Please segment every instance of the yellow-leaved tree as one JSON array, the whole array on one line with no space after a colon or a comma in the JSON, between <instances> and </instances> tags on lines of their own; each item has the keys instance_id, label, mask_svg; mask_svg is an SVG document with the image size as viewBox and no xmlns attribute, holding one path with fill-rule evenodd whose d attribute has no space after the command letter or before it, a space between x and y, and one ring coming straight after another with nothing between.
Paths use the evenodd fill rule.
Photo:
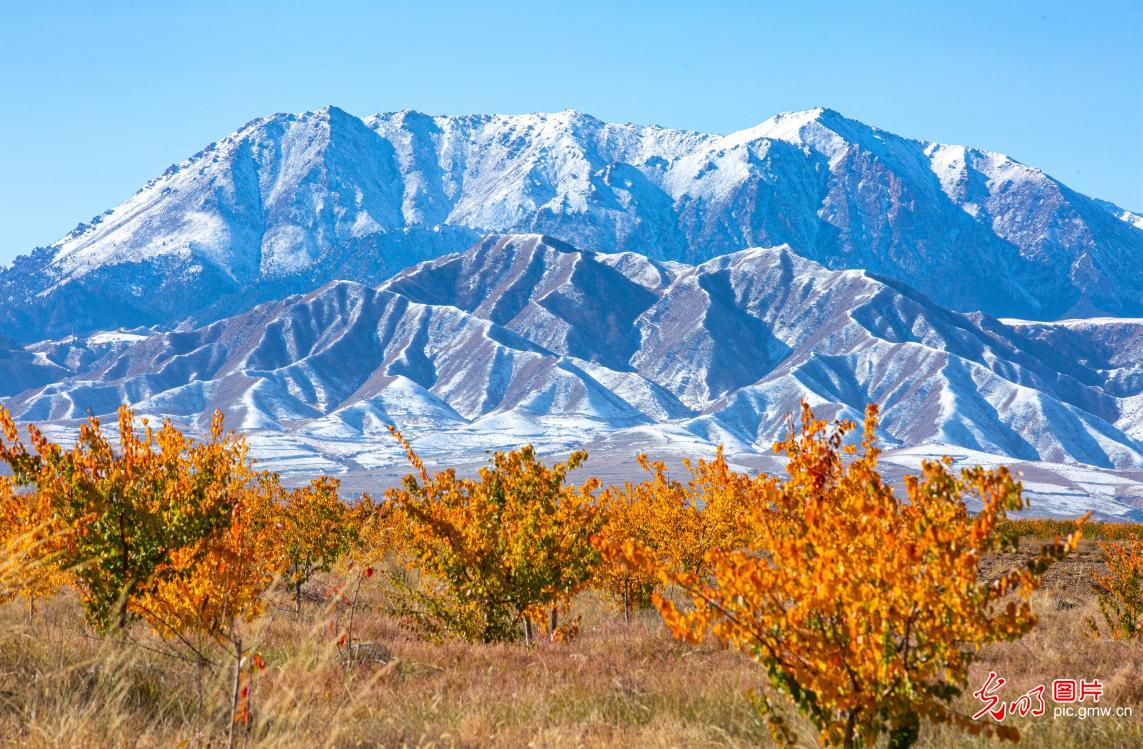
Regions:
<instances>
[{"instance_id":1,"label":"yellow-leaved tree","mask_svg":"<svg viewBox=\"0 0 1143 749\"><path fill-rule=\"evenodd\" d=\"M404 545L412 565L422 576L416 587L407 586L408 613L432 631L453 634L471 641L500 641L516 639L523 624L526 641L532 640L534 624L552 607L564 604L588 582L599 555L590 542L601 526L601 515L592 495L598 484L593 478L577 488L565 484L566 474L587 459L582 451L549 468L537 459L531 446L507 453L496 453L475 479L457 477L454 468L431 476L408 442L393 428L417 473L406 476L401 487L389 491L390 510L406 532Z\"/></svg>"},{"instance_id":2,"label":"yellow-leaved tree","mask_svg":"<svg viewBox=\"0 0 1143 749\"><path fill-rule=\"evenodd\" d=\"M229 744L233 746L235 717L241 713L237 683L248 664L238 623L251 620L264 610L263 594L287 565L275 503L282 493L276 475L254 471L245 439L224 431L222 413L213 414L209 435L202 441L186 436L166 420L157 431L145 420L137 431L133 412L125 406L119 410L117 445L105 436L95 416L82 425L76 443L68 449L52 442L33 426L29 427L31 450L23 444L8 413L0 408L0 458L11 470L15 484L33 490L19 496L36 498L35 517L49 517L43 531L55 567L71 572L89 622L99 630L124 629L132 616L142 618L168 643L182 644L199 666L200 685L210 645L226 645L235 666L235 691L231 698Z\"/></svg>"},{"instance_id":3,"label":"yellow-leaved tree","mask_svg":"<svg viewBox=\"0 0 1143 749\"><path fill-rule=\"evenodd\" d=\"M741 539L739 516L749 496L750 478L731 471L720 446L714 460L683 461L690 478L684 482L670 478L666 463L650 460L643 454L637 456L638 463L649 476L643 483L626 482L620 487L608 487L599 498L607 519L595 543L607 548L631 539L656 560L655 569L637 568L613 557L603 559L595 574L594 585L610 595L623 609L625 621L629 622L632 608L649 605L651 594L661 588L659 571L686 572L702 577L707 571L707 553L713 550L735 548Z\"/></svg>"},{"instance_id":4,"label":"yellow-leaved tree","mask_svg":"<svg viewBox=\"0 0 1143 749\"><path fill-rule=\"evenodd\" d=\"M201 664L207 660L207 649L214 644L224 645L241 659L241 623L252 621L265 610L265 592L286 569L288 558L281 540L281 525L276 516L275 500L281 493L276 474L255 473L245 461L241 465L242 475L231 476L230 487L231 502L227 522L194 542L172 550L155 580L132 604L132 610L141 614L162 637L183 644Z\"/></svg>"},{"instance_id":5,"label":"yellow-leaved tree","mask_svg":"<svg viewBox=\"0 0 1143 749\"><path fill-rule=\"evenodd\" d=\"M948 461L925 461L920 475L906 478L906 500L899 497L877 471L876 406L867 409L860 449L844 443L852 422L823 423L803 404L801 424L774 448L788 458L787 477L754 476L742 507L743 532L738 547L709 550L707 575L673 571L633 541L607 545L606 554L638 569L657 573L662 583L678 586L690 602L685 608L660 595L654 601L675 636L694 642L710 635L749 654L765 669L774 692L792 701L817 729L822 746L871 746L886 733L891 747L907 747L916 740L922 720L951 722L973 731L990 730L1013 738L1014 729L974 722L954 712L949 704L962 690L973 655L990 643L1022 637L1037 621L1028 600L1050 562L1074 548L1079 535L1045 547L1032 560L991 581L980 576L980 561L1005 542L995 528L1008 511L1024 508L1020 485L1006 469L969 468L954 475ZM757 698L777 740L788 743L794 737L765 694ZM968 497L983 505L974 516L967 508Z\"/></svg>"},{"instance_id":6,"label":"yellow-leaved tree","mask_svg":"<svg viewBox=\"0 0 1143 749\"><path fill-rule=\"evenodd\" d=\"M1108 636L1115 639L1143 639L1143 539L1135 538L1119 542L1100 542L1106 570L1095 572L1092 581L1096 590L1098 607L1105 626L1101 629L1093 618L1088 618L1088 626L1095 636Z\"/></svg>"},{"instance_id":7,"label":"yellow-leaved tree","mask_svg":"<svg viewBox=\"0 0 1143 749\"><path fill-rule=\"evenodd\" d=\"M173 569L169 564L174 551L195 546L229 524L237 496L233 489L247 477L245 442L224 432L221 413L215 413L208 438L200 442L184 436L168 420L156 431L144 420L141 432L135 429L133 412L125 406L119 410L117 446L103 433L99 420L92 416L81 427L75 444L67 449L51 441L36 427L28 426L31 449L22 442L8 412L0 407L0 460L8 465L16 485L29 488L50 512L51 520L47 528L58 568L70 571L90 623L101 630L124 626L140 598L152 592Z\"/></svg>"},{"instance_id":8,"label":"yellow-leaved tree","mask_svg":"<svg viewBox=\"0 0 1143 749\"><path fill-rule=\"evenodd\" d=\"M287 577L293 587L295 600L295 613L300 615L302 604L302 586L320 571L328 571L359 541L361 530L360 513L342 501L338 493L341 484L337 479L323 476L313 480L307 485L285 493L279 504L278 511L281 521L281 543L289 563ZM367 501L358 506L368 505Z\"/></svg>"},{"instance_id":9,"label":"yellow-leaved tree","mask_svg":"<svg viewBox=\"0 0 1143 749\"><path fill-rule=\"evenodd\" d=\"M55 594L68 581L68 574L58 563L60 535L53 522L51 505L36 491L18 491L11 477L0 477L0 546L8 573L0 579L0 604L18 596L26 600L30 617L34 617L39 602Z\"/></svg>"}]
</instances>

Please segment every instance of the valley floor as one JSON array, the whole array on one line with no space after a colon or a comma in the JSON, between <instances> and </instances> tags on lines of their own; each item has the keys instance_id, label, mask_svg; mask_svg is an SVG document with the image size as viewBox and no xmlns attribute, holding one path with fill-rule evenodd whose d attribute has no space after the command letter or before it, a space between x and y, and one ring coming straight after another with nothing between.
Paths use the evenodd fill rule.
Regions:
<instances>
[{"instance_id":1,"label":"valley floor","mask_svg":"<svg viewBox=\"0 0 1143 749\"><path fill-rule=\"evenodd\" d=\"M348 659L332 634L345 625L348 612L322 602L334 577L311 589L300 620L287 597L245 632L245 642L265 659L265 671L255 671L249 693L250 728L234 737L237 747L729 747L770 746L769 734L752 707L747 691L764 685L761 670L741 654L707 645L696 648L672 641L653 612L643 612L628 626L618 613L589 595L578 599L574 614L582 618L580 636L567 643L540 642L536 647L427 642L388 614L375 577L368 582L355 609L355 656ZM98 638L83 628L75 599L66 594L48 602L32 620L18 603L0 608L0 747L226 747L226 730L234 667L223 662L201 673L193 664L154 651L162 645L140 627L125 636ZM1054 718L1050 699L1045 717L1005 718L1021 731L1025 747L1143 747L1143 645L1087 637L1084 620L1096 610L1087 580L1100 555L1093 543L1085 542L1078 556L1054 568L1035 602L1042 621L1025 640L987 650L973 668L967 693L981 687L991 669L1009 681L999 694L1012 701L1031 688L1057 678L1098 679L1105 685L1100 705L1112 708L1113 716ZM919 747L991 746L992 742L947 729L925 727ZM968 695L960 701L961 710L971 714L982 704ZM812 731L795 719L804 746L813 746ZM1130 707L1134 717L1114 717L1115 709Z\"/></svg>"}]
</instances>

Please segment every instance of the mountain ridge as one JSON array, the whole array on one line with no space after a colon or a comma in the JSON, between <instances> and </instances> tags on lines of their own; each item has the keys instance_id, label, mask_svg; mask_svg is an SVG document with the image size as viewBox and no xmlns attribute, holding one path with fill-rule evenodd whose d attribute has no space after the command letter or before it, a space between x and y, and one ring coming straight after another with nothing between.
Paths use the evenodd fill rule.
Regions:
<instances>
[{"instance_id":1,"label":"mountain ridge","mask_svg":"<svg viewBox=\"0 0 1143 749\"><path fill-rule=\"evenodd\" d=\"M432 116L409 110L358 117L328 106L315 112L259 117L151 180L132 197L63 238L0 269L0 399L17 417L66 436L86 414L109 415L122 403L195 431L216 407L244 432L265 464L288 473L333 472L348 478L387 472L397 461L386 427L396 422L427 452L451 462L477 462L485 451L530 441L549 453L586 446L603 451L616 480L631 478L611 457L639 452L693 456L723 443L739 465L773 471L768 448L803 399L825 418L859 418L866 402L881 404L886 454L899 468L944 453L1028 471L1028 491L1059 513L1095 508L1108 517L1143 516L1143 216L1074 191L1041 171L999 153L902 137L822 108L776 115L750 128L723 135L600 120L574 110L526 115Z\"/></svg>"},{"instance_id":2,"label":"mountain ridge","mask_svg":"<svg viewBox=\"0 0 1143 749\"><path fill-rule=\"evenodd\" d=\"M653 126L608 123L578 112L519 115L430 116L408 110L359 118L331 106L315 112L259 117L151 180L131 198L51 246L0 270L0 332L27 341L110 328L206 322L341 277L372 285L417 262L462 250L485 233L539 231L580 246L692 263L751 246L786 245L832 268L861 267L924 291L946 307L1037 319L1066 316L1143 315L1143 218L1111 204L1082 196L1040 171L994 152L903 138L823 108L778 115L736 133L717 135Z\"/></svg>"},{"instance_id":3,"label":"mountain ridge","mask_svg":"<svg viewBox=\"0 0 1143 749\"><path fill-rule=\"evenodd\" d=\"M198 328L66 339L28 346L24 358L56 372L55 381L8 393L7 405L20 420L63 421L112 412L123 401L150 413L200 421L217 406L233 416L244 429L328 431L346 413L370 412L398 392L418 423L465 430L486 420L581 419L592 434L639 425L675 424L704 440L731 438L745 449L764 449L803 397L827 414L858 415L866 402L882 403L887 437L893 445L942 443L1029 460L1069 461L1120 469L1143 469L1143 436L1137 416L1143 400L1143 374L1130 351L1143 349L1143 326L1130 323L1067 325L1040 323L1012 326L985 315L948 312L911 288L885 284L863 270L829 270L785 247L744 250L693 265L657 262L640 255L587 252L541 235L488 236L467 251L420 263L374 288L340 280ZM1074 358L1075 347L1094 352L1085 361Z\"/></svg>"}]
</instances>

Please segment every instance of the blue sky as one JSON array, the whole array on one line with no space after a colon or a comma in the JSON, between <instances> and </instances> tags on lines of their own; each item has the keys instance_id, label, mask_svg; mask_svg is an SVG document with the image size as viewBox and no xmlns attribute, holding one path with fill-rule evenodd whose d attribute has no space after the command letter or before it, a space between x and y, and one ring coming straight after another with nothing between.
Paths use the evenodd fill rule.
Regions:
<instances>
[{"instance_id":1,"label":"blue sky","mask_svg":"<svg viewBox=\"0 0 1143 749\"><path fill-rule=\"evenodd\" d=\"M590 3L288 3L272 3L80 3L4 2L0 12L0 262L60 237L76 224L122 201L152 176L254 117L275 111L302 111L333 103L357 115L409 107L433 113L518 112L575 108L606 119L724 132L748 127L775 113L823 105L898 134L1003 151L1085 192L1143 211L1143 2L722 2Z\"/></svg>"}]
</instances>

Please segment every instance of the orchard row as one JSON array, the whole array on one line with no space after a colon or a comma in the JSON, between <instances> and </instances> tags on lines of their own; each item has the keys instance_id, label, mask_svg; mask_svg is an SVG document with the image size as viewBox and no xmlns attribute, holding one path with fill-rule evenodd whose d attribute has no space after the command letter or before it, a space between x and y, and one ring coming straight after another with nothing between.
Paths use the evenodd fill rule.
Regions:
<instances>
[{"instance_id":1,"label":"orchard row","mask_svg":"<svg viewBox=\"0 0 1143 749\"><path fill-rule=\"evenodd\" d=\"M720 450L713 460L686 461L683 477L673 477L665 465L638 455L646 479L603 488L595 478L571 485L566 477L588 458L583 451L549 467L528 447L496 455L473 478L451 469L431 474L408 441L393 429L413 469L398 487L346 502L336 479L321 476L302 488L285 489L276 475L255 469L243 437L227 432L218 413L206 438L193 440L166 422L156 429L122 408L114 442L92 417L71 447L57 445L31 426L26 444L9 415L0 408L0 458L11 474L0 480L0 600L23 596L31 608L66 585L78 592L90 627L107 634L141 621L204 663L211 646L241 650L243 625L263 615L270 591L286 586L300 612L307 580L338 565L352 565L361 578L386 568L397 614L429 635L483 642L574 637L579 623L566 615L574 596L589 589L603 593L629 619L634 608L655 606L674 636L693 642L710 636L741 650L762 665L772 688L757 700L777 740L795 740L772 700L788 700L811 722L822 745L868 746L887 734L893 747L914 743L924 721L953 723L973 732L1013 733L1006 727L973 721L952 709L974 657L988 644L1023 637L1037 622L1029 600L1051 564L1077 547L1084 520L1046 530L1067 531L1005 573L984 580L980 565L987 556L1016 548L1028 525L1006 520L1006 513L1026 507L1019 483L1006 468L951 471L951 461L926 462L900 497L878 472L877 408L870 406L861 429L851 422L824 423L806 406L774 448L787 459L784 477L733 471ZM1143 544L1136 536L1105 547L1109 570L1098 582L1104 620L1093 632L1137 638L1143 625ZM352 626L338 635L352 647ZM969 499L983 507L970 514Z\"/></svg>"}]
</instances>

